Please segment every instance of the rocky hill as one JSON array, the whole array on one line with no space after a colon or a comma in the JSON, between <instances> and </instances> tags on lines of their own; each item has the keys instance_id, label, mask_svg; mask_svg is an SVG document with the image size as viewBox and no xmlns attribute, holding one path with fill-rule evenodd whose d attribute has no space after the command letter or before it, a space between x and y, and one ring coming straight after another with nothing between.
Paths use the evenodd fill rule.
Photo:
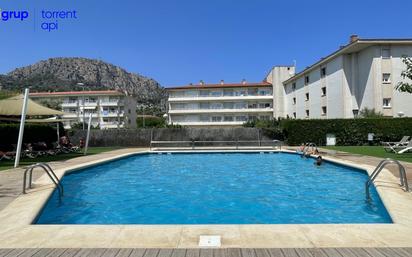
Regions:
<instances>
[{"instance_id":1,"label":"rocky hill","mask_svg":"<svg viewBox=\"0 0 412 257\"><path fill-rule=\"evenodd\" d=\"M32 92L39 91L61 91L84 90L101 90L114 89L127 92L135 96L140 104L151 105L158 105L166 96L165 90L155 80L137 74L131 73L117 66L98 60L82 58L50 58L50 59L38 62L32 65L16 69L5 75L0 75L0 85L3 89L12 90L19 90L26 87L30 87Z\"/></svg>"}]
</instances>

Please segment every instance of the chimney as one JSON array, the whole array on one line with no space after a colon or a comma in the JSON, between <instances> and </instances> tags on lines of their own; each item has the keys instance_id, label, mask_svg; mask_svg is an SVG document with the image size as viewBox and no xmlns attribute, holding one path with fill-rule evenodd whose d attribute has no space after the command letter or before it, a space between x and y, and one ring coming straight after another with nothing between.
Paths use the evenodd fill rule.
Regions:
<instances>
[{"instance_id":1,"label":"chimney","mask_svg":"<svg viewBox=\"0 0 412 257\"><path fill-rule=\"evenodd\" d=\"M220 80L220 85L224 85L224 80Z\"/></svg>"},{"instance_id":2,"label":"chimney","mask_svg":"<svg viewBox=\"0 0 412 257\"><path fill-rule=\"evenodd\" d=\"M246 83L246 79L242 79L242 84L245 85Z\"/></svg>"},{"instance_id":3,"label":"chimney","mask_svg":"<svg viewBox=\"0 0 412 257\"><path fill-rule=\"evenodd\" d=\"M199 84L202 85L204 85L204 81L202 80L200 80Z\"/></svg>"},{"instance_id":4,"label":"chimney","mask_svg":"<svg viewBox=\"0 0 412 257\"><path fill-rule=\"evenodd\" d=\"M359 40L359 39L358 35L354 34L355 35L351 35L350 38L350 42L348 43L353 43Z\"/></svg>"}]
</instances>

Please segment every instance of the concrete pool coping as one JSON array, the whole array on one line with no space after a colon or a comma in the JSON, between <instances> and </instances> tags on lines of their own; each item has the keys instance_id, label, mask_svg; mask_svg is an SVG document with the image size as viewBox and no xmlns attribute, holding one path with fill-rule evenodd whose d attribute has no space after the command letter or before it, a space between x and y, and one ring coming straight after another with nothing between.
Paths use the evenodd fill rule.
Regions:
<instances>
[{"instance_id":1,"label":"concrete pool coping","mask_svg":"<svg viewBox=\"0 0 412 257\"><path fill-rule=\"evenodd\" d=\"M198 248L199 235L221 235L223 248L238 247L244 248L248 247L259 248L268 247L275 248L279 247L288 248L349 247L401 247L412 246L412 239L410 235L412 231L412 194L403 191L399 186L399 180L385 168L374 184L394 223L390 224L297 224L255 225L35 225L31 224L46 202L54 189L45 174L35 181L36 187L27 194L21 195L0 212L0 248L71 248L75 247L92 248L140 248ZM151 151L131 149L124 153L83 163L74 163L66 167L56 169L56 174L61 177L68 172L137 154L149 153ZM332 157L324 157L324 159L340 164L366 170L369 174L374 170L373 166L342 160ZM254 150L231 150L229 152L251 152ZM273 152L294 152L287 150L273 150ZM258 149L253 152L269 151L266 149Z\"/></svg>"}]
</instances>

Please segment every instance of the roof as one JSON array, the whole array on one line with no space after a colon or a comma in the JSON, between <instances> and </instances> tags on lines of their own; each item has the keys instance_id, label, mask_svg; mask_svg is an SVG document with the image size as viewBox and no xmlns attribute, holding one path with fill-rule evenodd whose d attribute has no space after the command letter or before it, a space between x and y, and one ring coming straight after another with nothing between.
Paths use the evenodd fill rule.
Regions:
<instances>
[{"instance_id":1,"label":"roof","mask_svg":"<svg viewBox=\"0 0 412 257\"><path fill-rule=\"evenodd\" d=\"M263 82L259 82L251 83L253 82L247 83L227 83L219 84L201 84L191 85L181 86L169 87L165 89L167 90L171 90L188 89L192 89L211 88L225 88L244 87L271 87L272 85L273 84L264 81Z\"/></svg>"},{"instance_id":2,"label":"roof","mask_svg":"<svg viewBox=\"0 0 412 257\"><path fill-rule=\"evenodd\" d=\"M395 44L399 45L404 44L412 44L412 38L408 38L400 39L393 38L391 39L359 39L342 47L329 55L321 59L303 70L287 80L282 83L287 84L299 78L323 64L324 64L334 58L338 57L339 55L352 53L357 52L371 46L376 45L386 45Z\"/></svg>"},{"instance_id":3,"label":"roof","mask_svg":"<svg viewBox=\"0 0 412 257\"><path fill-rule=\"evenodd\" d=\"M60 96L67 96L86 95L124 95L121 92L113 90L106 90L102 91L77 91L57 92L38 92L30 93L30 96L33 97L41 97Z\"/></svg>"},{"instance_id":4,"label":"roof","mask_svg":"<svg viewBox=\"0 0 412 257\"><path fill-rule=\"evenodd\" d=\"M24 99L24 95L19 95L6 99L0 100L0 116L21 116ZM66 113L59 111L40 105L32 100L28 99L27 113L25 114L28 116L41 116L62 115Z\"/></svg>"}]
</instances>

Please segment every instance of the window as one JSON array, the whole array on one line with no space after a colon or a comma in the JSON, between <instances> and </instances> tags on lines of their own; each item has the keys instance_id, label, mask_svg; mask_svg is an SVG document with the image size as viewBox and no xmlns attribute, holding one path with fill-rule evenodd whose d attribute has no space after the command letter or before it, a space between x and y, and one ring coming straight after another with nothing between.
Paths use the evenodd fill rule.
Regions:
<instances>
[{"instance_id":1,"label":"window","mask_svg":"<svg viewBox=\"0 0 412 257\"><path fill-rule=\"evenodd\" d=\"M210 120L208 115L200 115L200 121L203 122L209 122Z\"/></svg>"},{"instance_id":2,"label":"window","mask_svg":"<svg viewBox=\"0 0 412 257\"><path fill-rule=\"evenodd\" d=\"M359 114L359 110L355 109L354 108L353 113L354 117L357 117Z\"/></svg>"},{"instance_id":3,"label":"window","mask_svg":"<svg viewBox=\"0 0 412 257\"><path fill-rule=\"evenodd\" d=\"M391 57L391 53L389 48L383 48L381 52L383 60L384 59L392 58Z\"/></svg>"},{"instance_id":4,"label":"window","mask_svg":"<svg viewBox=\"0 0 412 257\"><path fill-rule=\"evenodd\" d=\"M293 97L293 105L297 104L296 103L296 97Z\"/></svg>"},{"instance_id":5,"label":"window","mask_svg":"<svg viewBox=\"0 0 412 257\"><path fill-rule=\"evenodd\" d=\"M304 111L306 112L306 118L309 118L309 113L310 115L309 110Z\"/></svg>"},{"instance_id":6,"label":"window","mask_svg":"<svg viewBox=\"0 0 412 257\"><path fill-rule=\"evenodd\" d=\"M226 96L233 96L234 95L234 91L230 89L226 89L223 91L223 95Z\"/></svg>"},{"instance_id":7,"label":"window","mask_svg":"<svg viewBox=\"0 0 412 257\"><path fill-rule=\"evenodd\" d=\"M321 78L324 78L326 75L326 67L322 68L321 67L320 74Z\"/></svg>"},{"instance_id":8,"label":"window","mask_svg":"<svg viewBox=\"0 0 412 257\"><path fill-rule=\"evenodd\" d=\"M222 103L212 103L210 107L210 109L222 109L223 106Z\"/></svg>"},{"instance_id":9,"label":"window","mask_svg":"<svg viewBox=\"0 0 412 257\"><path fill-rule=\"evenodd\" d=\"M293 118L297 119L296 118L296 112L293 112Z\"/></svg>"},{"instance_id":10,"label":"window","mask_svg":"<svg viewBox=\"0 0 412 257\"><path fill-rule=\"evenodd\" d=\"M205 97L209 96L209 91L207 90L200 90L199 95L201 97Z\"/></svg>"},{"instance_id":11,"label":"window","mask_svg":"<svg viewBox=\"0 0 412 257\"><path fill-rule=\"evenodd\" d=\"M257 121L258 119L258 117L256 116L249 116L249 121Z\"/></svg>"},{"instance_id":12,"label":"window","mask_svg":"<svg viewBox=\"0 0 412 257\"><path fill-rule=\"evenodd\" d=\"M236 121L246 121L247 119L247 117L245 116L236 116Z\"/></svg>"},{"instance_id":13,"label":"window","mask_svg":"<svg viewBox=\"0 0 412 257\"><path fill-rule=\"evenodd\" d=\"M295 91L296 89L296 83L294 83L296 82L292 83L292 91Z\"/></svg>"},{"instance_id":14,"label":"window","mask_svg":"<svg viewBox=\"0 0 412 257\"><path fill-rule=\"evenodd\" d=\"M261 120L265 120L266 121L270 120L270 116L268 115L263 115L258 118Z\"/></svg>"},{"instance_id":15,"label":"window","mask_svg":"<svg viewBox=\"0 0 412 257\"><path fill-rule=\"evenodd\" d=\"M209 103L200 103L200 109L209 109Z\"/></svg>"},{"instance_id":16,"label":"window","mask_svg":"<svg viewBox=\"0 0 412 257\"><path fill-rule=\"evenodd\" d=\"M221 122L222 118L221 116L212 116L212 122Z\"/></svg>"},{"instance_id":17,"label":"window","mask_svg":"<svg viewBox=\"0 0 412 257\"><path fill-rule=\"evenodd\" d=\"M391 81L390 75L392 74L389 73L383 73L382 76L382 82L385 83L390 83Z\"/></svg>"},{"instance_id":18,"label":"window","mask_svg":"<svg viewBox=\"0 0 412 257\"><path fill-rule=\"evenodd\" d=\"M224 103L223 104L223 109L233 109L234 105L234 103L232 102L226 102Z\"/></svg>"},{"instance_id":19,"label":"window","mask_svg":"<svg viewBox=\"0 0 412 257\"><path fill-rule=\"evenodd\" d=\"M247 108L247 104L243 102L237 102L239 103L235 103L234 106L235 109L243 109Z\"/></svg>"},{"instance_id":20,"label":"window","mask_svg":"<svg viewBox=\"0 0 412 257\"><path fill-rule=\"evenodd\" d=\"M269 91L267 90L260 89L258 93L259 93L259 95L263 96L270 95Z\"/></svg>"},{"instance_id":21,"label":"window","mask_svg":"<svg viewBox=\"0 0 412 257\"><path fill-rule=\"evenodd\" d=\"M305 101L309 101L309 93L306 93L305 96Z\"/></svg>"},{"instance_id":22,"label":"window","mask_svg":"<svg viewBox=\"0 0 412 257\"><path fill-rule=\"evenodd\" d=\"M256 88L251 88L253 89L248 89L248 95L250 96L254 96L258 95L258 89Z\"/></svg>"},{"instance_id":23,"label":"window","mask_svg":"<svg viewBox=\"0 0 412 257\"><path fill-rule=\"evenodd\" d=\"M232 116L224 116L224 121L233 121L234 119L234 117Z\"/></svg>"},{"instance_id":24,"label":"window","mask_svg":"<svg viewBox=\"0 0 412 257\"><path fill-rule=\"evenodd\" d=\"M211 94L213 97L217 97L222 96L222 91L212 91Z\"/></svg>"},{"instance_id":25,"label":"window","mask_svg":"<svg viewBox=\"0 0 412 257\"><path fill-rule=\"evenodd\" d=\"M324 116L327 114L327 107L326 106L322 106L321 109L321 115Z\"/></svg>"},{"instance_id":26,"label":"window","mask_svg":"<svg viewBox=\"0 0 412 257\"><path fill-rule=\"evenodd\" d=\"M310 81L310 80L309 76L305 76L305 85L308 85Z\"/></svg>"},{"instance_id":27,"label":"window","mask_svg":"<svg viewBox=\"0 0 412 257\"><path fill-rule=\"evenodd\" d=\"M255 103L249 103L248 106L249 109L256 109L257 108L257 104Z\"/></svg>"},{"instance_id":28,"label":"window","mask_svg":"<svg viewBox=\"0 0 412 257\"><path fill-rule=\"evenodd\" d=\"M321 96L326 96L326 87L322 87L321 90Z\"/></svg>"},{"instance_id":29,"label":"window","mask_svg":"<svg viewBox=\"0 0 412 257\"><path fill-rule=\"evenodd\" d=\"M390 108L391 106L391 98L383 98L383 107L386 108Z\"/></svg>"},{"instance_id":30,"label":"window","mask_svg":"<svg viewBox=\"0 0 412 257\"><path fill-rule=\"evenodd\" d=\"M131 109L128 109L128 113L131 114Z\"/></svg>"}]
</instances>

